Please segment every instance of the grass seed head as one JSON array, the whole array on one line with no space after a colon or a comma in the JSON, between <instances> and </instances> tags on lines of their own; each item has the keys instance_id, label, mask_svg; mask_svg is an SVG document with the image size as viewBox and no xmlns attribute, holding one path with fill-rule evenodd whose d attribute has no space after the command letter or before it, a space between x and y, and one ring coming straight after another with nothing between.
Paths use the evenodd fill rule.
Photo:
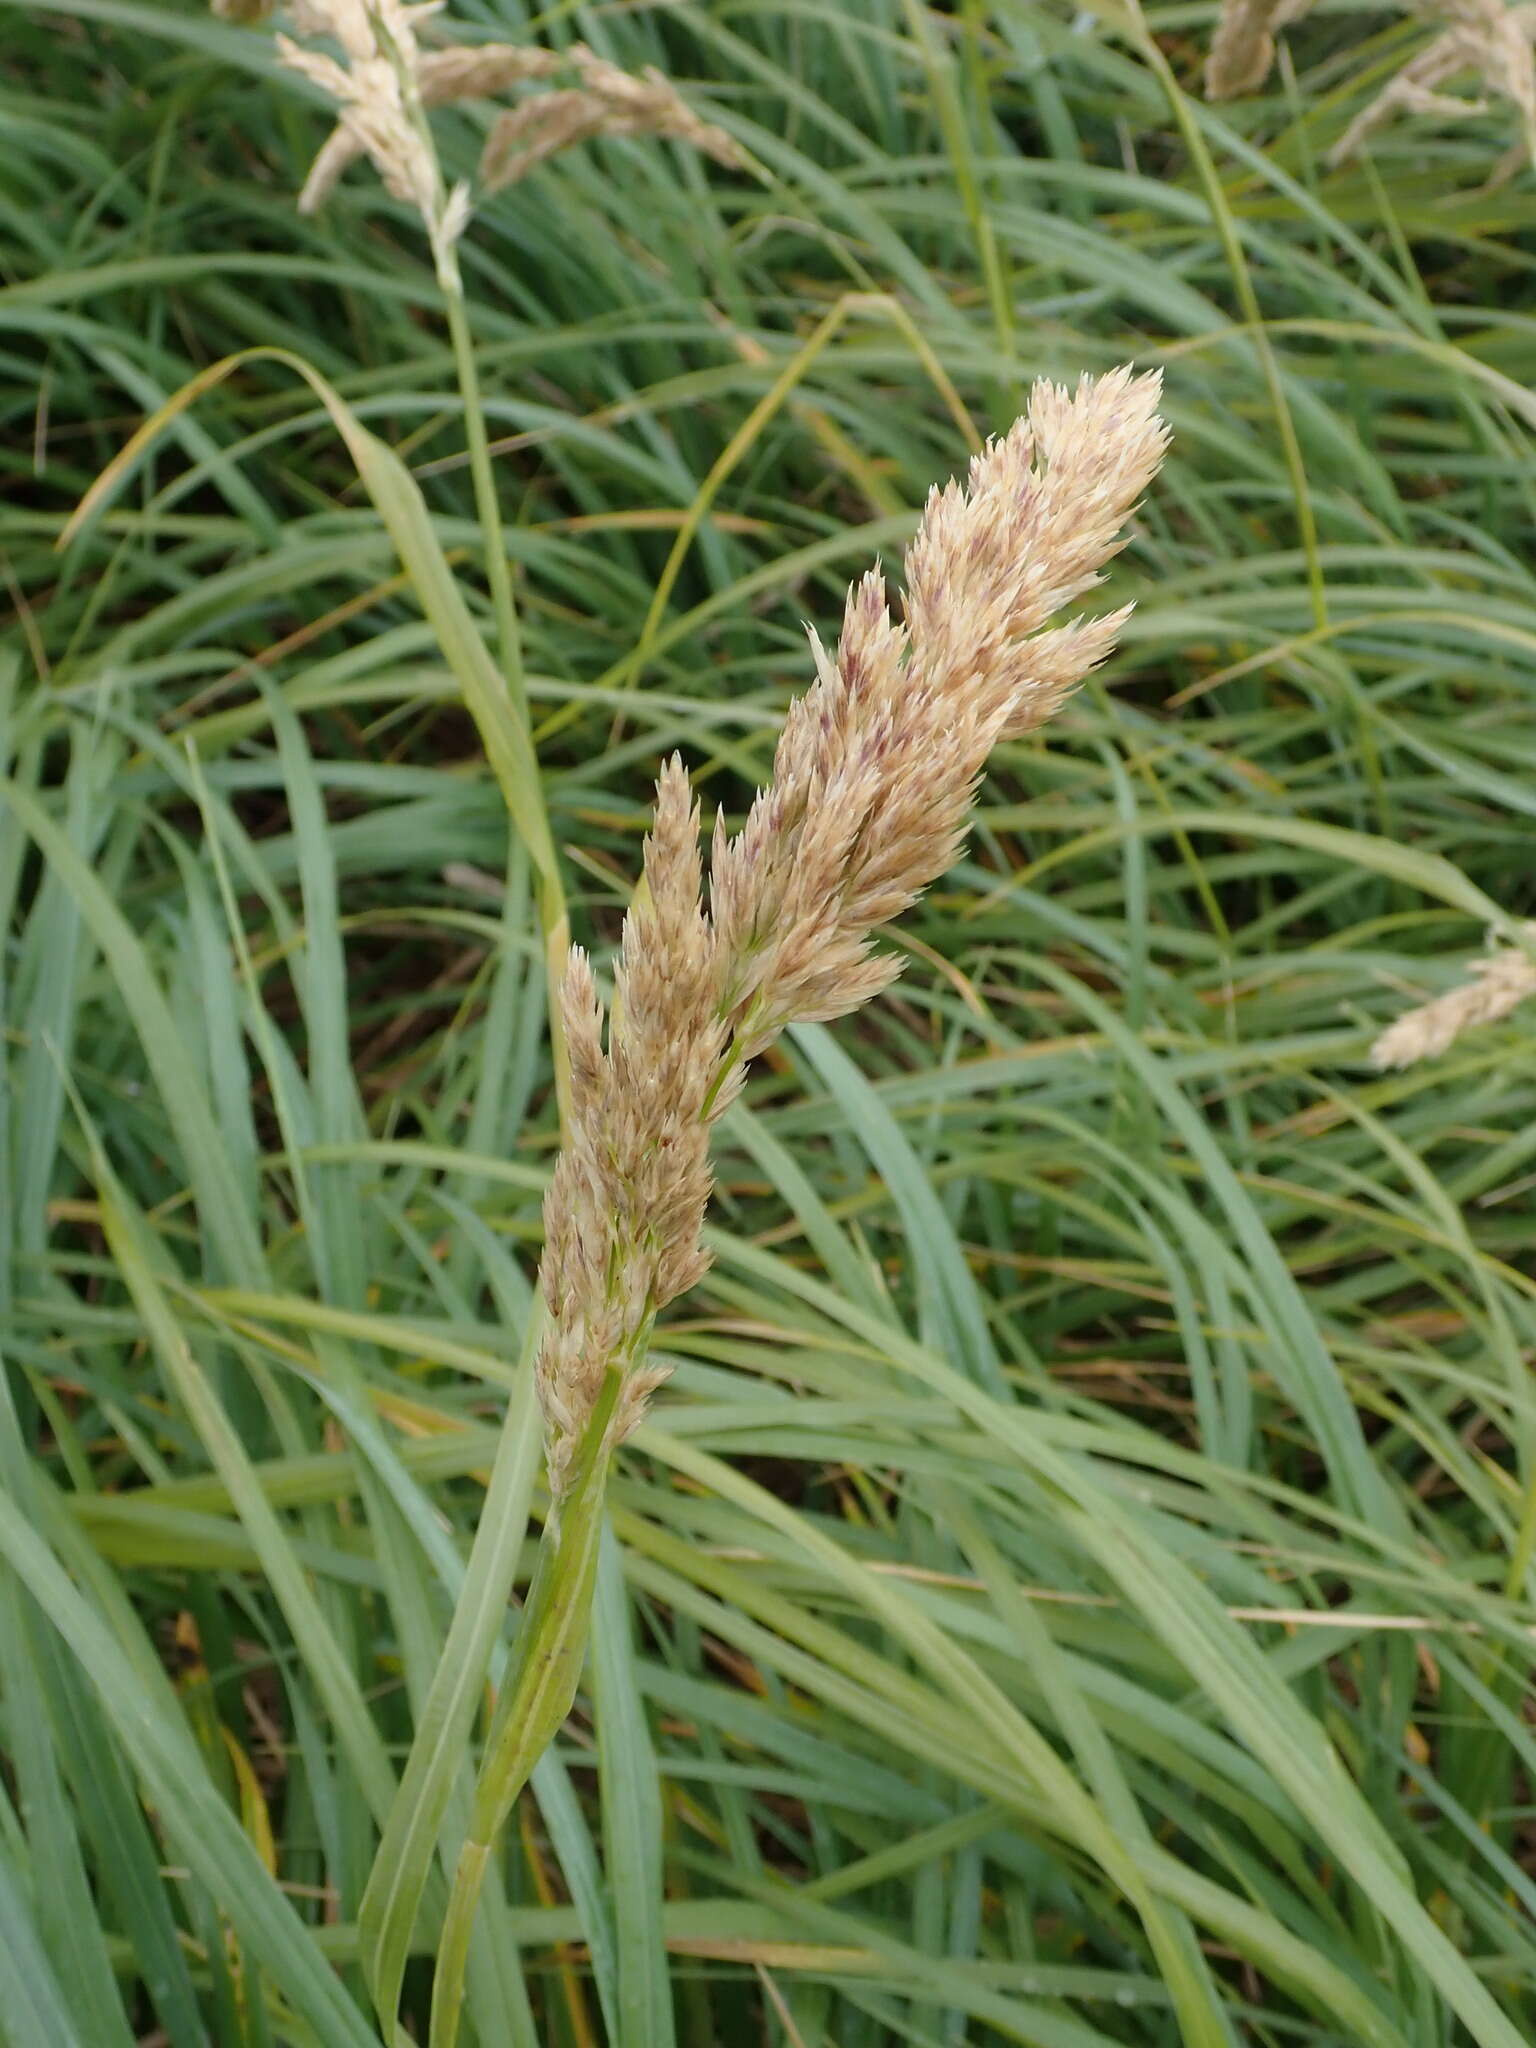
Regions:
<instances>
[{"instance_id":1,"label":"grass seed head","mask_svg":"<svg viewBox=\"0 0 1536 2048\"><path fill-rule=\"evenodd\" d=\"M758 793L738 834L718 821L711 851L709 912L702 905L698 813L680 760L663 767L639 888L623 927L608 1038L587 957L573 951L561 998L571 1069L572 1126L548 1193L542 1287L551 1318L538 1366L555 1500L564 1492L578 1439L609 1371L624 1375L613 1433L632 1429L665 1373L642 1358L655 1312L701 1279L708 1263L699 1238L711 1189L709 1130L741 1089L749 1062L790 1022L832 1019L859 1007L893 980L899 961L871 953L872 934L907 908L957 857L985 760L1000 737L1034 731L1110 651L1129 611L1052 626L1048 622L1096 585L1166 447L1158 378L1122 370L1066 388L1037 383L1026 416L973 460L967 478L932 492L905 561L906 604L894 618L877 569L851 587L835 653L810 636L816 680L787 712L768 788Z\"/></svg>"},{"instance_id":2,"label":"grass seed head","mask_svg":"<svg viewBox=\"0 0 1536 2048\"><path fill-rule=\"evenodd\" d=\"M741 152L725 130L703 120L659 70L630 74L578 43L564 50L502 43L422 49L416 34L416 23L438 11L436 5L405 5L402 0L296 0L291 13L298 36L328 38L341 45L345 64L281 35L276 39L280 60L318 85L340 108L338 124L317 156L300 197L300 210L312 213L329 197L343 173L363 155L373 163L390 194L415 206L430 229L450 242L467 220L470 204L467 187L446 193L423 110L454 103L488 100L521 87L574 73L576 86L536 94L498 116L488 134L476 179L482 192L495 192L525 176L535 165L576 142L602 135L658 135L683 142L734 168L743 162ZM259 4L259 0L215 0L216 5Z\"/></svg>"},{"instance_id":3,"label":"grass seed head","mask_svg":"<svg viewBox=\"0 0 1536 2048\"><path fill-rule=\"evenodd\" d=\"M1536 992L1536 959L1519 947L1498 948L1472 966L1472 980L1401 1016L1375 1040L1371 1056L1378 1069L1402 1069L1445 1052L1467 1031L1503 1019ZM1536 947L1535 920L1522 927L1525 937Z\"/></svg>"},{"instance_id":4,"label":"grass seed head","mask_svg":"<svg viewBox=\"0 0 1536 2048\"><path fill-rule=\"evenodd\" d=\"M685 142L732 168L743 161L738 147L725 131L698 116L666 77L651 66L639 77L620 70L578 44L564 57L582 80L578 86L540 94L501 114L491 128L481 159L478 177L487 192L496 192L520 180L539 164L572 144L601 136L655 135Z\"/></svg>"}]
</instances>

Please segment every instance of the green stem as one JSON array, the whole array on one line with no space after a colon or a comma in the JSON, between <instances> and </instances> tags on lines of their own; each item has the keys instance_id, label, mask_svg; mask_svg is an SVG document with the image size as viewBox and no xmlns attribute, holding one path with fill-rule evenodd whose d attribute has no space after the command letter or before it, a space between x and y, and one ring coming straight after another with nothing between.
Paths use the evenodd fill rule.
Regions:
<instances>
[{"instance_id":1,"label":"green stem","mask_svg":"<svg viewBox=\"0 0 1536 2048\"><path fill-rule=\"evenodd\" d=\"M520 1791L568 1715L579 1683L589 1630L601 1533L612 1420L624 1374L610 1364L598 1400L583 1432L568 1489L558 1508L559 1520L547 1524L513 1663L501 1693L476 1788L470 1829L460 1853L439 1947L430 2018L429 2048L453 2048L458 2036L468 1956L480 1894L497 1837Z\"/></svg>"},{"instance_id":2,"label":"green stem","mask_svg":"<svg viewBox=\"0 0 1536 2048\"><path fill-rule=\"evenodd\" d=\"M438 228L431 232L436 273L444 295L447 321L464 410L466 442L481 534L486 579L491 594L501 672L517 717L528 731L529 715L521 635L488 440L483 405L456 244ZM553 860L539 869L538 912L544 942L549 1001L549 1026L561 1137L570 1130L571 1103L569 1062L558 997L570 941L569 917L562 881Z\"/></svg>"},{"instance_id":3,"label":"green stem","mask_svg":"<svg viewBox=\"0 0 1536 2048\"><path fill-rule=\"evenodd\" d=\"M444 293L449 331L464 408L466 441L480 527L486 576L492 600L501 665L513 703L526 723L528 712L521 639L490 452L476 363L456 249L451 246L434 250L439 280Z\"/></svg>"}]
</instances>

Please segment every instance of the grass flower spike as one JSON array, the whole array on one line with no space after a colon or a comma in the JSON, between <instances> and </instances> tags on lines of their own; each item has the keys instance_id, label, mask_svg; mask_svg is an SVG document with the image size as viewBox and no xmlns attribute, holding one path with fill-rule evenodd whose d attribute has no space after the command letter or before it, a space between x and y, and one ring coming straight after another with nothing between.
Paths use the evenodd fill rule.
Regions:
<instances>
[{"instance_id":1,"label":"grass flower spike","mask_svg":"<svg viewBox=\"0 0 1536 2048\"><path fill-rule=\"evenodd\" d=\"M531 44L419 45L416 24L438 12L440 0L408 5L402 0L294 0L293 24L300 37L328 36L341 45L346 65L279 35L279 58L325 91L340 107L338 124L316 158L299 199L300 212L314 212L325 202L348 167L366 154L392 195L414 205L436 240L445 217L455 234L463 229L472 207L469 185L445 190L424 111L432 107L483 100L569 74L578 82L573 87L541 93L498 115L487 137L475 181L483 194L501 190L563 147L601 135L657 135L683 141L729 166L740 166L743 155L726 131L696 115L670 81L652 66L638 77L601 58L580 42L560 51ZM222 0L225 5L259 5L261 0Z\"/></svg>"},{"instance_id":2,"label":"grass flower spike","mask_svg":"<svg viewBox=\"0 0 1536 2048\"><path fill-rule=\"evenodd\" d=\"M1446 1052L1466 1031L1501 1020L1536 993L1536 957L1516 946L1496 949L1472 966L1473 979L1428 1003L1402 1014L1374 1043L1371 1056L1378 1069L1401 1069ZM1536 920L1521 927L1524 938L1536 948Z\"/></svg>"},{"instance_id":3,"label":"grass flower spike","mask_svg":"<svg viewBox=\"0 0 1536 2048\"><path fill-rule=\"evenodd\" d=\"M741 150L723 128L703 120L659 69L650 66L638 76L609 63L578 42L562 52L516 49L507 54L548 60L535 75L545 79L567 69L580 81L571 87L541 93L500 114L490 130L479 165L479 178L485 192L492 193L516 182L548 157L578 142L602 136L654 135L684 142L728 167L737 168L745 162Z\"/></svg>"},{"instance_id":4,"label":"grass flower spike","mask_svg":"<svg viewBox=\"0 0 1536 2048\"><path fill-rule=\"evenodd\" d=\"M1158 378L1117 371L1068 391L1038 382L1025 417L973 461L968 479L934 490L905 561L906 605L894 620L877 571L852 589L834 657L812 639L818 679L789 709L771 779L736 836L717 823L710 867L710 909L703 908L697 813L679 760L663 769L638 899L625 922L607 1040L588 959L573 952L561 1000L572 1073L572 1132L548 1192L542 1285L551 1320L538 1367L555 1497L566 1491L575 1449L609 1373L621 1378L612 1427L615 1441L635 1425L662 1374L642 1361L654 1315L706 1270L699 1235L710 1190L708 1129L740 1091L749 1062L791 1022L833 1019L858 1007L895 978L898 958L870 952L871 934L905 910L957 857L985 760L998 741L1039 727L1112 648L1127 611L1051 627L1047 622L1093 587L1165 450Z\"/></svg>"}]
</instances>

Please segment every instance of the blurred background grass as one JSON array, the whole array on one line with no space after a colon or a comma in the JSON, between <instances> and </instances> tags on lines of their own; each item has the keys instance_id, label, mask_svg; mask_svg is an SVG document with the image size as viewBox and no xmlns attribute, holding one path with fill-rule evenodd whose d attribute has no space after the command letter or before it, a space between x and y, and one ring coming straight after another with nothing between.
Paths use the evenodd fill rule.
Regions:
<instances>
[{"instance_id":1,"label":"blurred background grass","mask_svg":"<svg viewBox=\"0 0 1536 2048\"><path fill-rule=\"evenodd\" d=\"M487 209L463 249L551 813L585 942L616 937L661 752L681 747L708 803L741 810L851 575L899 551L926 490L1012 417L1032 376L1160 363L1176 444L1109 593L1139 602L1120 657L1049 735L996 757L971 853L897 936L913 957L895 994L848 1027L797 1031L724 1125L714 1273L663 1331L672 1387L622 1461L588 1689L513 1828L468 2007L481 2044L824 2044L1521 2043L1536 2031L1531 1716L1536 1014L1469 1038L1436 1065L1383 1080L1365 1053L1385 1017L1458 979L1493 918L1536 914L1532 180L1487 189L1503 120L1393 128L1361 166L1321 168L1362 98L1361 33L1398 61L1401 24L1334 8L1299 30L1268 96L1214 112L1195 97L1211 11L1178 5L1135 20L1020 3L521 7L460 6L465 33L566 38L670 72L763 166L744 179L649 142L574 151ZM291 204L325 117L257 32L130 0L0 14L0 609L5 1184L0 1289L9 1394L0 1416L0 2035L19 2047L374 2042L357 1962L356 1903L450 1614L504 1410L529 1414L518 1360L554 1126L529 883L454 683L331 426L287 369L254 360L184 413L113 505L61 554L63 520L142 417L219 356L273 342L306 356L413 466L482 617L464 433L432 275L413 219L356 172L317 221ZM484 121L443 117L449 167L471 164ZM407 2023L425 2028L426 1962L407 1979Z\"/></svg>"}]
</instances>

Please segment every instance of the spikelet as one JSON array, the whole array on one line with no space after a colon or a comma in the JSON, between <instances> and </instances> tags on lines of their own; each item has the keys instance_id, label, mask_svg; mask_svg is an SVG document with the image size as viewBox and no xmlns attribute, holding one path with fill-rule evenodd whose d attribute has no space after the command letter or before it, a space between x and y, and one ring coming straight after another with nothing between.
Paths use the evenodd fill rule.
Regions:
<instances>
[{"instance_id":1,"label":"spikelet","mask_svg":"<svg viewBox=\"0 0 1536 2048\"><path fill-rule=\"evenodd\" d=\"M680 762L663 769L640 889L624 926L608 1044L586 956L573 952L561 1002L572 1070L573 1128L549 1189L541 1282L551 1319L538 1364L554 1497L562 1496L576 1444L610 1370L622 1375L614 1438L634 1427L662 1374L642 1361L654 1314L704 1274L700 1232L711 1187L708 1129L741 1090L748 1062L792 1022L831 1019L857 1008L894 978L896 961L869 953L871 934L910 905L957 857L985 759L1000 738L1034 730L1110 651L1126 611L1052 628L1046 623L1096 585L1166 447L1158 378L1122 370L1067 390L1037 383L1026 417L974 459L967 480L933 491L906 559L903 618L893 620L878 571L851 588L835 655L810 636L817 681L789 707L771 779L734 838L719 820L712 845L709 913L701 907L696 814Z\"/></svg>"},{"instance_id":2,"label":"spikelet","mask_svg":"<svg viewBox=\"0 0 1536 2048\"><path fill-rule=\"evenodd\" d=\"M1205 89L1208 99L1225 100L1256 91L1266 80L1274 60L1276 32L1303 16L1312 0L1223 0L1205 70Z\"/></svg>"},{"instance_id":3,"label":"spikelet","mask_svg":"<svg viewBox=\"0 0 1536 2048\"><path fill-rule=\"evenodd\" d=\"M1472 981L1402 1015L1375 1041L1370 1055L1378 1069L1401 1069L1444 1052L1467 1031L1502 1019L1536 992L1536 957L1518 947L1499 948L1472 964ZM1536 920L1521 926L1523 936L1536 948Z\"/></svg>"}]
</instances>

